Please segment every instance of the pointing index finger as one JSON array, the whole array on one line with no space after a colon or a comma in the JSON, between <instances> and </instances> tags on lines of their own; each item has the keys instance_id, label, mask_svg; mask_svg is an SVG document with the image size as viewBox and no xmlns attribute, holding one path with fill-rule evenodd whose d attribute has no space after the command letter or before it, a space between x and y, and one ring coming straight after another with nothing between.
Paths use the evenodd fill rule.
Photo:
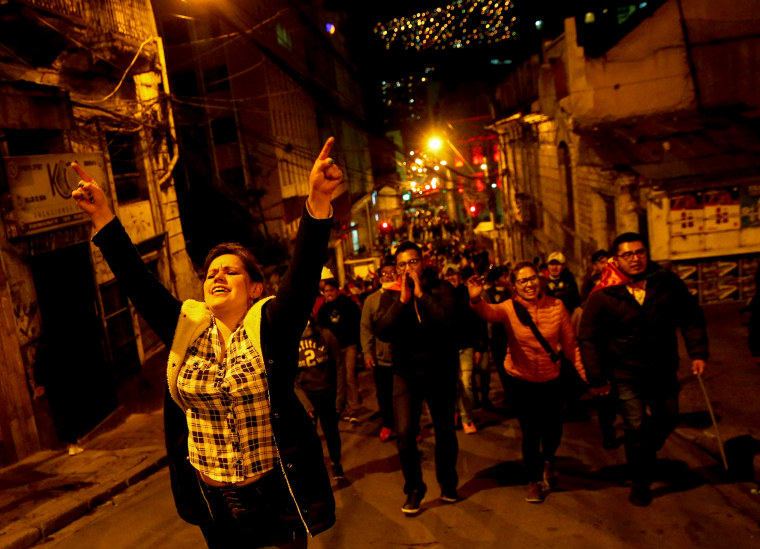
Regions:
<instances>
[{"instance_id":1,"label":"pointing index finger","mask_svg":"<svg viewBox=\"0 0 760 549\"><path fill-rule=\"evenodd\" d=\"M326 160L328 157L334 143L334 138L330 137L325 143L318 157L319 160Z\"/></svg>"},{"instance_id":2,"label":"pointing index finger","mask_svg":"<svg viewBox=\"0 0 760 549\"><path fill-rule=\"evenodd\" d=\"M90 182L94 182L91 176L79 166L77 162L72 162L71 165L72 169L78 174L83 181Z\"/></svg>"}]
</instances>

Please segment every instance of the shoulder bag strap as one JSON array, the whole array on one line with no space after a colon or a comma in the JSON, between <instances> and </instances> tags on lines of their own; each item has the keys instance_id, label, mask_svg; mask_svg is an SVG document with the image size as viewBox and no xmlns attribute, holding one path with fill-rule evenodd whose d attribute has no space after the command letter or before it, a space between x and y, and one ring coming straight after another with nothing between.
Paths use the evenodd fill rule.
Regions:
<instances>
[{"instance_id":1,"label":"shoulder bag strap","mask_svg":"<svg viewBox=\"0 0 760 549\"><path fill-rule=\"evenodd\" d=\"M513 299L513 304L516 314L516 315L522 324L530 328L537 340L548 354L551 360L556 363L560 360L560 357L547 341L538 329L528 311L524 306L515 299Z\"/></svg>"}]
</instances>

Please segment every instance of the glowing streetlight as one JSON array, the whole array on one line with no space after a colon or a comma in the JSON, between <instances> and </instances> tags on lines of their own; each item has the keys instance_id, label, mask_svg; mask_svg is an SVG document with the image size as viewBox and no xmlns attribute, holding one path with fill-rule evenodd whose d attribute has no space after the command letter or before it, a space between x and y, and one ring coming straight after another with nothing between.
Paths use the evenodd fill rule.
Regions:
<instances>
[{"instance_id":1,"label":"glowing streetlight","mask_svg":"<svg viewBox=\"0 0 760 549\"><path fill-rule=\"evenodd\" d=\"M441 139L437 137L432 137L428 142L428 148L433 151L437 151L441 149L443 143Z\"/></svg>"},{"instance_id":2,"label":"glowing streetlight","mask_svg":"<svg viewBox=\"0 0 760 549\"><path fill-rule=\"evenodd\" d=\"M484 163L480 165L481 170L482 170L486 171L488 167L487 164Z\"/></svg>"}]
</instances>

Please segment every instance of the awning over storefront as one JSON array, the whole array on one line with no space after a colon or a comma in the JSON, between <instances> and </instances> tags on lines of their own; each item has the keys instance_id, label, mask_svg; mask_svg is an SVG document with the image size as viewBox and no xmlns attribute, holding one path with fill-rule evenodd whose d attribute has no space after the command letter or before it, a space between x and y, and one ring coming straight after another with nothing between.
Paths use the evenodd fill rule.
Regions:
<instances>
[{"instance_id":1,"label":"awning over storefront","mask_svg":"<svg viewBox=\"0 0 760 549\"><path fill-rule=\"evenodd\" d=\"M686 113L640 117L574 129L581 137L579 148L579 165L603 165L621 171L632 171L647 179L658 181L672 188L692 184L696 178L706 181L729 177L733 178L760 173L760 117L753 113L708 114Z\"/></svg>"}]
</instances>

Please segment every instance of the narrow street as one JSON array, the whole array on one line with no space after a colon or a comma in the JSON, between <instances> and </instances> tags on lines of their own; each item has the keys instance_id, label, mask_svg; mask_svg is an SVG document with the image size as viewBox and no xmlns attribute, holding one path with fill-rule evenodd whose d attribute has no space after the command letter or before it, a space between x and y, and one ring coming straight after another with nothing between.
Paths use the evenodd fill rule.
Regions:
<instances>
[{"instance_id":1,"label":"narrow street","mask_svg":"<svg viewBox=\"0 0 760 549\"><path fill-rule=\"evenodd\" d=\"M460 452L458 464L461 502L448 506L439 501L432 460L433 436L428 427L420 447L424 457L423 468L429 492L417 517L407 518L399 510L403 502L402 481L394 442L381 443L377 438L378 420L365 418L357 427L341 423L346 479L335 487L338 522L333 528L313 539L309 547L326 549L356 547L435 547L458 548L538 547L588 548L645 547L757 547L760 537L758 518L735 504L750 496L750 483L723 484L719 479L720 468L713 458L680 437L672 436L659 456L652 506L643 509L629 505L622 448L612 451L602 450L595 421L568 422L558 460L561 486L540 505L525 503L517 422L507 414L479 412L479 433L468 437L459 431ZM166 468L54 535L39 545L48 549L91 548L188 548L205 546L199 529L181 522L173 508ZM372 379L364 371L361 386L368 388Z\"/></svg>"}]
</instances>

